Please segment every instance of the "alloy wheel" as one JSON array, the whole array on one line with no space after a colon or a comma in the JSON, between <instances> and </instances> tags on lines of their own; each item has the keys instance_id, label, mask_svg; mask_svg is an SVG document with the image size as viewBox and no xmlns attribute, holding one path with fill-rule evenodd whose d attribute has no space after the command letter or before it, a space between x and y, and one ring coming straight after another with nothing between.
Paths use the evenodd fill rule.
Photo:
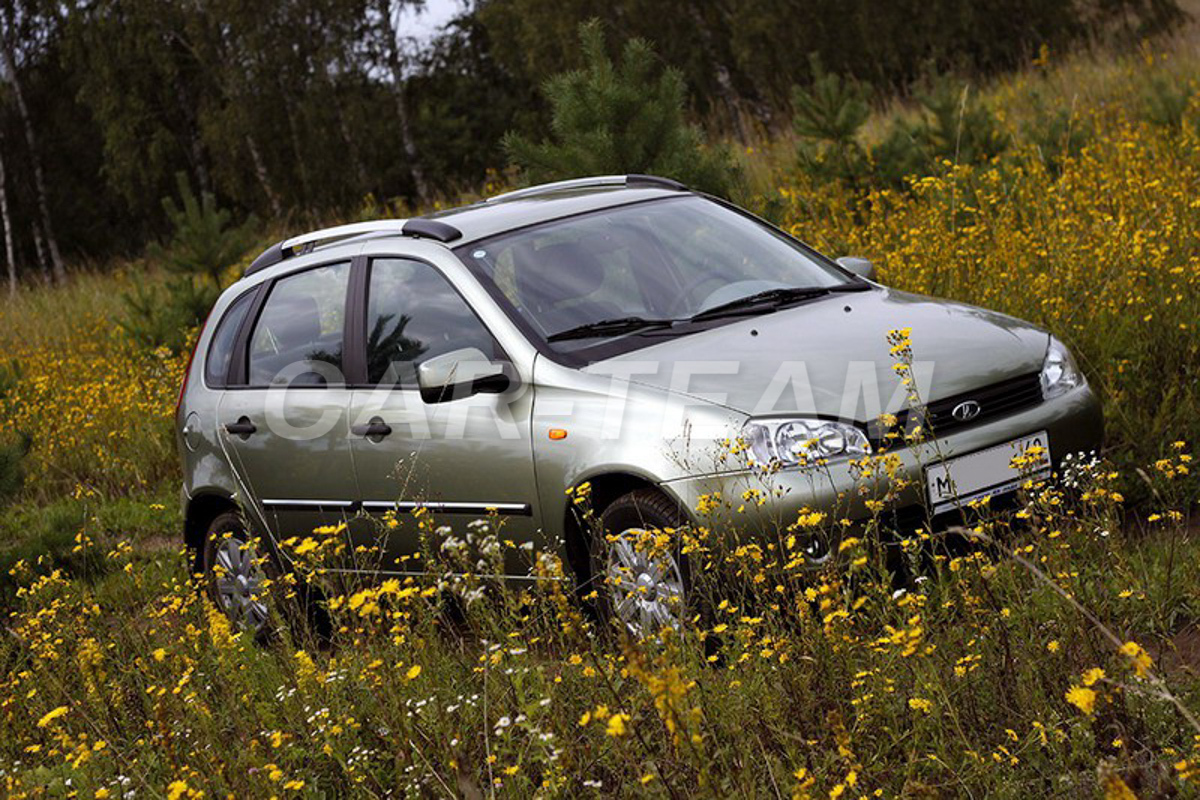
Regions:
<instances>
[{"instance_id":1,"label":"alloy wheel","mask_svg":"<svg viewBox=\"0 0 1200 800\"><path fill-rule=\"evenodd\" d=\"M263 584L264 576L256 550L253 545L233 537L226 537L217 545L214 574L214 582L219 605L234 624L244 631L254 634L259 633L267 623L269 612L263 597Z\"/></svg>"},{"instance_id":2,"label":"alloy wheel","mask_svg":"<svg viewBox=\"0 0 1200 800\"><path fill-rule=\"evenodd\" d=\"M615 536L609 545L606 574L614 612L632 635L638 638L649 636L665 628L679 630L684 608L683 580L677 560L670 552L650 552L644 548L639 549L638 542L646 533L645 529L630 528Z\"/></svg>"}]
</instances>

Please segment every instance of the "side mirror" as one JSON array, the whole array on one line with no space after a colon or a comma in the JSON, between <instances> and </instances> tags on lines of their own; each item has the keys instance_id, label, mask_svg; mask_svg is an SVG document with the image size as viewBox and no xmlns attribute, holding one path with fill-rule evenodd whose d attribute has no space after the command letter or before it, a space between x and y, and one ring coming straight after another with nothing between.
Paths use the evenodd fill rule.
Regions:
<instances>
[{"instance_id":1,"label":"side mirror","mask_svg":"<svg viewBox=\"0 0 1200 800\"><path fill-rule=\"evenodd\" d=\"M862 278L872 281L876 281L876 271L872 262L864 258L849 256L837 258L836 262L844 269Z\"/></svg>"},{"instance_id":2,"label":"side mirror","mask_svg":"<svg viewBox=\"0 0 1200 800\"><path fill-rule=\"evenodd\" d=\"M418 366L418 383L422 399L427 403L438 403L464 398L481 393L501 393L509 389L513 382L502 363L492 362L478 348L463 348L428 359Z\"/></svg>"}]
</instances>

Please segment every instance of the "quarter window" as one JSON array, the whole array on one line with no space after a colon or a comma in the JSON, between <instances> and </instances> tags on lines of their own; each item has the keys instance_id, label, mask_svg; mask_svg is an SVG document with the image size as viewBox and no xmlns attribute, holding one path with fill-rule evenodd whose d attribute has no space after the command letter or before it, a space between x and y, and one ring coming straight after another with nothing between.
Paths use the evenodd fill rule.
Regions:
<instances>
[{"instance_id":1,"label":"quarter window","mask_svg":"<svg viewBox=\"0 0 1200 800\"><path fill-rule=\"evenodd\" d=\"M366 359L369 383L413 388L417 386L417 368L424 360L462 348L476 348L492 359L499 355L495 340L467 303L438 271L428 264L408 259L392 258L373 260L371 267L368 292Z\"/></svg>"},{"instance_id":2,"label":"quarter window","mask_svg":"<svg viewBox=\"0 0 1200 800\"><path fill-rule=\"evenodd\" d=\"M208 386L216 388L226 387L229 369L236 338L257 291L252 290L238 298L228 309L216 329L208 351L205 366L205 381Z\"/></svg>"},{"instance_id":3,"label":"quarter window","mask_svg":"<svg viewBox=\"0 0 1200 800\"><path fill-rule=\"evenodd\" d=\"M249 350L249 379L252 386L277 385L321 386L344 383L343 370L345 304L351 265L347 262L312 269L280 279L273 286L251 336Z\"/></svg>"}]
</instances>

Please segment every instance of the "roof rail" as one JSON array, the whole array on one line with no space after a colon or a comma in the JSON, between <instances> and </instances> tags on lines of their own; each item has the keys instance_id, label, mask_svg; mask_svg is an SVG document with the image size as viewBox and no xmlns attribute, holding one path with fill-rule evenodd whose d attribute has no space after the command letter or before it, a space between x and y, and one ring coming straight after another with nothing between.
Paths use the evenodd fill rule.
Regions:
<instances>
[{"instance_id":1,"label":"roof rail","mask_svg":"<svg viewBox=\"0 0 1200 800\"><path fill-rule=\"evenodd\" d=\"M451 242L461 237L462 233L457 228L439 221L418 218L406 220L381 220L347 224L315 231L290 238L273 245L258 256L244 272L244 277L279 263L293 256L310 252L318 246L336 240L369 234L389 234L428 238L443 242Z\"/></svg>"},{"instance_id":2,"label":"roof rail","mask_svg":"<svg viewBox=\"0 0 1200 800\"><path fill-rule=\"evenodd\" d=\"M653 175L643 174L630 174L626 176L626 185L630 187L640 185L680 191L689 191L689 187L682 183L671 179Z\"/></svg>"},{"instance_id":3,"label":"roof rail","mask_svg":"<svg viewBox=\"0 0 1200 800\"><path fill-rule=\"evenodd\" d=\"M401 234L407 220L377 220L343 225L319 230L293 237L284 241L282 245L285 250L293 250L306 247L311 248L327 241L365 234L378 233L390 233Z\"/></svg>"},{"instance_id":4,"label":"roof rail","mask_svg":"<svg viewBox=\"0 0 1200 800\"><path fill-rule=\"evenodd\" d=\"M650 175L630 174L587 177L553 182L508 192L486 199L486 203L501 202L576 189L613 186L649 186L680 191L688 191L684 184L672 180Z\"/></svg>"}]
</instances>

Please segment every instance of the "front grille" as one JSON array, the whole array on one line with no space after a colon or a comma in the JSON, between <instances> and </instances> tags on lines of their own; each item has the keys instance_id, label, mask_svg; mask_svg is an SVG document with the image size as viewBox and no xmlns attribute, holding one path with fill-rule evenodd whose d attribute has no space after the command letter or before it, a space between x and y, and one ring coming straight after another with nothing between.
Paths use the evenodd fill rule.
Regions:
<instances>
[{"instance_id":1,"label":"front grille","mask_svg":"<svg viewBox=\"0 0 1200 800\"><path fill-rule=\"evenodd\" d=\"M885 438L889 430L901 434L909 434L920 424L924 439L932 435L941 436L999 418L1038 404L1042 401L1040 374L1033 372L929 403L924 410L924 420L918 411L907 409L896 414L897 425L887 430L878 419L868 424L868 435L875 449L894 449L906 443L903 437ZM967 420L957 419L952 411L961 404L970 401L978 403L979 414Z\"/></svg>"}]
</instances>

